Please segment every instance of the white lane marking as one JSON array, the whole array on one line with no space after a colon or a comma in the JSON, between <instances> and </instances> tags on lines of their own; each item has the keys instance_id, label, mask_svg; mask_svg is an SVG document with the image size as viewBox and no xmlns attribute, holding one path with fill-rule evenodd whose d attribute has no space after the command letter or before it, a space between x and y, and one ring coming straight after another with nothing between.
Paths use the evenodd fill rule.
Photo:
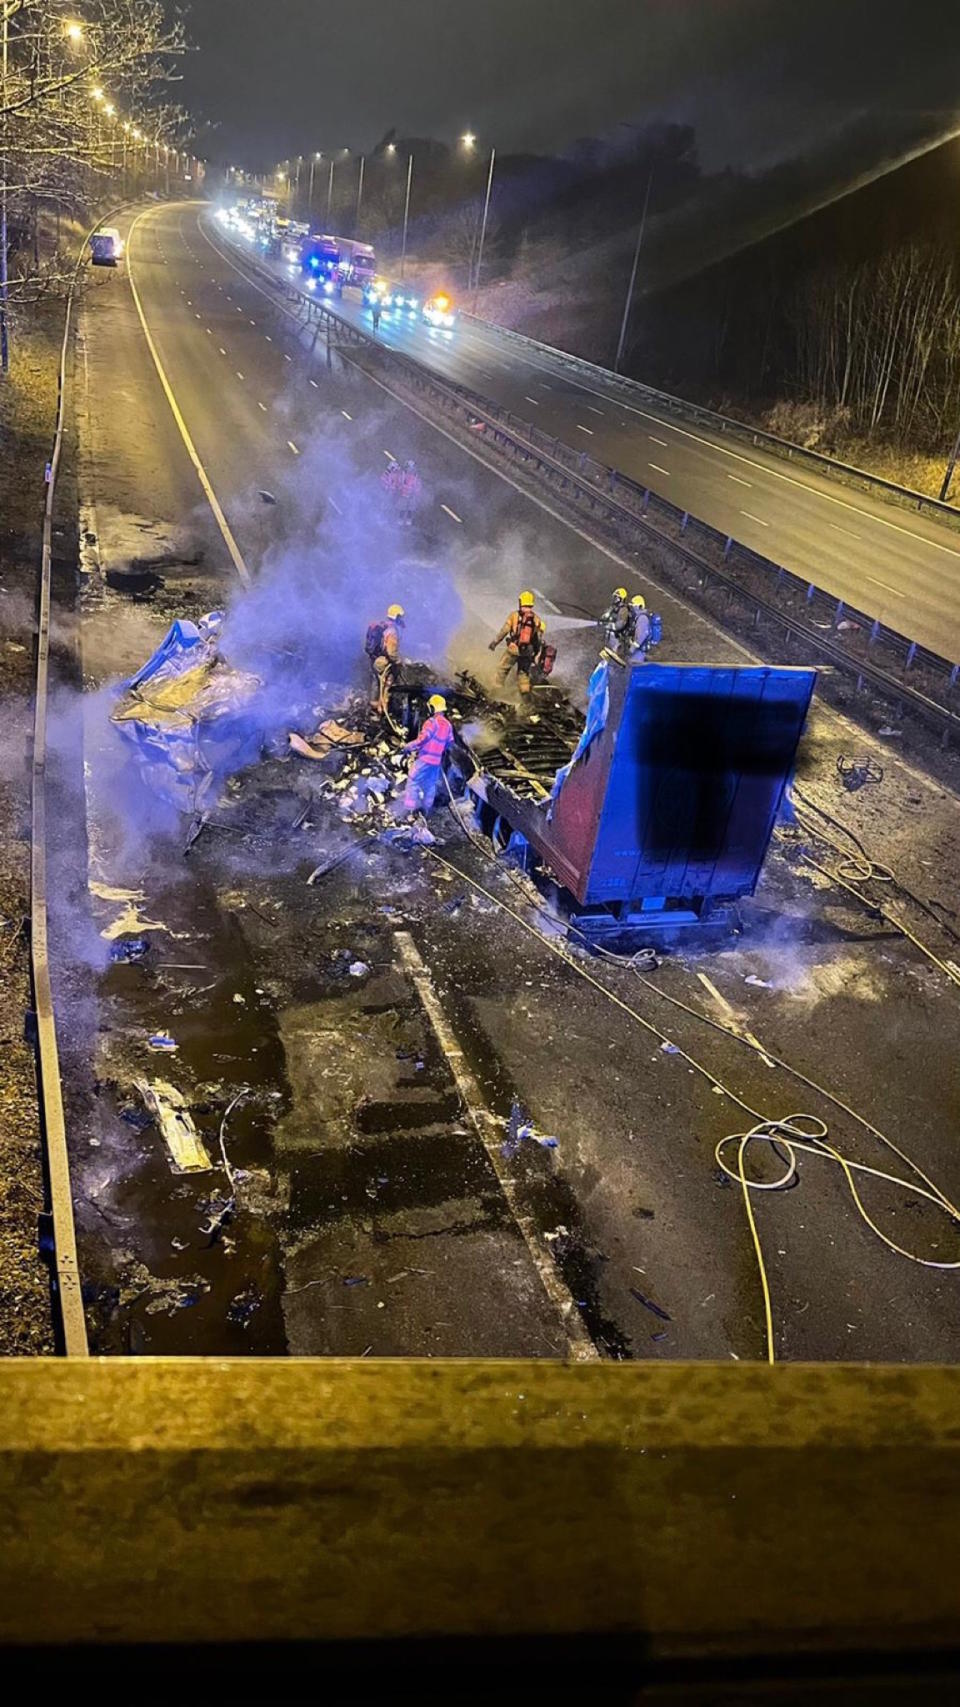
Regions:
<instances>
[{"instance_id":1,"label":"white lane marking","mask_svg":"<svg viewBox=\"0 0 960 1707\"><path fill-rule=\"evenodd\" d=\"M212 335L212 333L211 328L207 327L205 329L207 335Z\"/></svg>"},{"instance_id":2,"label":"white lane marking","mask_svg":"<svg viewBox=\"0 0 960 1707\"><path fill-rule=\"evenodd\" d=\"M871 576L864 576L866 580L881 588L893 596L903 599L904 593L895 588L891 587L886 583Z\"/></svg>"},{"instance_id":3,"label":"white lane marking","mask_svg":"<svg viewBox=\"0 0 960 1707\"><path fill-rule=\"evenodd\" d=\"M341 408L341 413L347 420L352 421L353 417L345 410Z\"/></svg>"},{"instance_id":4,"label":"white lane marking","mask_svg":"<svg viewBox=\"0 0 960 1707\"><path fill-rule=\"evenodd\" d=\"M266 334L265 337L266 341L271 342L272 342L272 337L268 334Z\"/></svg>"},{"instance_id":5,"label":"white lane marking","mask_svg":"<svg viewBox=\"0 0 960 1707\"><path fill-rule=\"evenodd\" d=\"M740 477L728 473L726 477L730 480L734 482L750 488L752 483Z\"/></svg>"},{"instance_id":6,"label":"white lane marking","mask_svg":"<svg viewBox=\"0 0 960 1707\"><path fill-rule=\"evenodd\" d=\"M293 454L297 455L301 454L296 444L292 440L288 440L287 443Z\"/></svg>"},{"instance_id":7,"label":"white lane marking","mask_svg":"<svg viewBox=\"0 0 960 1707\"><path fill-rule=\"evenodd\" d=\"M534 587L532 590L538 603L558 615L562 614L560 607L553 601L547 597L543 591Z\"/></svg>"},{"instance_id":8,"label":"white lane marking","mask_svg":"<svg viewBox=\"0 0 960 1707\"><path fill-rule=\"evenodd\" d=\"M249 319L249 324L253 326L257 325L256 324L256 320L252 318Z\"/></svg>"},{"instance_id":9,"label":"white lane marking","mask_svg":"<svg viewBox=\"0 0 960 1707\"><path fill-rule=\"evenodd\" d=\"M245 376L240 370L235 370L238 380L243 381Z\"/></svg>"},{"instance_id":10,"label":"white lane marking","mask_svg":"<svg viewBox=\"0 0 960 1707\"><path fill-rule=\"evenodd\" d=\"M538 384L542 389L551 390L552 388L550 384L543 381L539 381Z\"/></svg>"},{"instance_id":11,"label":"white lane marking","mask_svg":"<svg viewBox=\"0 0 960 1707\"><path fill-rule=\"evenodd\" d=\"M318 384L312 377L309 381L309 383L313 388L318 389Z\"/></svg>"},{"instance_id":12,"label":"white lane marking","mask_svg":"<svg viewBox=\"0 0 960 1707\"><path fill-rule=\"evenodd\" d=\"M595 414L603 417L604 411L594 406L586 405L587 409Z\"/></svg>"},{"instance_id":13,"label":"white lane marking","mask_svg":"<svg viewBox=\"0 0 960 1707\"><path fill-rule=\"evenodd\" d=\"M291 363L292 360L291 355L284 353L284 359Z\"/></svg>"},{"instance_id":14,"label":"white lane marking","mask_svg":"<svg viewBox=\"0 0 960 1707\"><path fill-rule=\"evenodd\" d=\"M246 585L250 578L244 559L204 467L199 457L163 366L154 340L149 329L136 283L132 261L133 238L140 222L150 210L144 210L134 218L129 230L127 241L127 278L147 346L185 448L196 473L239 577Z\"/></svg>"},{"instance_id":15,"label":"white lane marking","mask_svg":"<svg viewBox=\"0 0 960 1707\"><path fill-rule=\"evenodd\" d=\"M651 462L647 466L664 475L669 477L669 471Z\"/></svg>"},{"instance_id":16,"label":"white lane marking","mask_svg":"<svg viewBox=\"0 0 960 1707\"><path fill-rule=\"evenodd\" d=\"M533 398L525 394L525 400L530 402L535 406L539 407L539 400Z\"/></svg>"},{"instance_id":17,"label":"white lane marking","mask_svg":"<svg viewBox=\"0 0 960 1707\"><path fill-rule=\"evenodd\" d=\"M239 306L235 306L235 312L242 314L244 310Z\"/></svg>"},{"instance_id":18,"label":"white lane marking","mask_svg":"<svg viewBox=\"0 0 960 1707\"><path fill-rule=\"evenodd\" d=\"M223 347L219 347L219 352L222 356L226 357L227 353Z\"/></svg>"},{"instance_id":19,"label":"white lane marking","mask_svg":"<svg viewBox=\"0 0 960 1707\"><path fill-rule=\"evenodd\" d=\"M589 546L643 583L651 597L673 605L694 617L734 652L752 664L765 661L710 620L693 604L644 577L635 564L588 533L544 498L523 487L505 470L488 461L380 379L345 355L343 359L365 378L479 465L543 511ZM845 715L821 703L821 711L826 721L834 723L853 740L871 748L889 761L891 749ZM939 802L946 800L960 810L960 798L898 755L899 768ZM245 273L214 244L198 220L198 229L209 247L252 288L294 319L257 281Z\"/></svg>"},{"instance_id":20,"label":"white lane marking","mask_svg":"<svg viewBox=\"0 0 960 1707\"><path fill-rule=\"evenodd\" d=\"M263 402L258 400L258 408L264 412L267 412L267 406Z\"/></svg>"},{"instance_id":21,"label":"white lane marking","mask_svg":"<svg viewBox=\"0 0 960 1707\"><path fill-rule=\"evenodd\" d=\"M668 448L668 442L661 439L651 434L647 434L649 439L664 448Z\"/></svg>"},{"instance_id":22,"label":"white lane marking","mask_svg":"<svg viewBox=\"0 0 960 1707\"><path fill-rule=\"evenodd\" d=\"M861 536L853 532L834 523L830 523L829 526L833 531L837 531L849 538L860 541Z\"/></svg>"},{"instance_id":23,"label":"white lane marking","mask_svg":"<svg viewBox=\"0 0 960 1707\"><path fill-rule=\"evenodd\" d=\"M673 432L703 446L713 453L731 458L773 478L796 487L815 500L821 499L862 517L867 521L897 532L949 555L960 556L960 549L948 546L879 515L875 515L859 506L798 478L673 423L666 423L650 411L620 400L618 406L641 418L654 421L659 425L668 425ZM610 395L569 376L567 382L577 389L610 402ZM529 355L524 358L528 366L544 371L543 364L535 361Z\"/></svg>"},{"instance_id":24,"label":"white lane marking","mask_svg":"<svg viewBox=\"0 0 960 1707\"><path fill-rule=\"evenodd\" d=\"M455 522L462 525L462 518L457 515L450 507L443 503L441 503L440 508Z\"/></svg>"},{"instance_id":25,"label":"white lane marking","mask_svg":"<svg viewBox=\"0 0 960 1707\"><path fill-rule=\"evenodd\" d=\"M388 450L383 449L383 454L389 461L393 462L397 460L392 453Z\"/></svg>"},{"instance_id":26,"label":"white lane marking","mask_svg":"<svg viewBox=\"0 0 960 1707\"><path fill-rule=\"evenodd\" d=\"M751 513L741 509L740 514L767 528L770 524L766 521Z\"/></svg>"},{"instance_id":27,"label":"white lane marking","mask_svg":"<svg viewBox=\"0 0 960 1707\"><path fill-rule=\"evenodd\" d=\"M577 422L577 429L589 436L594 436L594 430L587 427Z\"/></svg>"},{"instance_id":28,"label":"white lane marking","mask_svg":"<svg viewBox=\"0 0 960 1707\"><path fill-rule=\"evenodd\" d=\"M327 501L331 508L339 515L343 513L340 507L332 496L329 496Z\"/></svg>"}]
</instances>

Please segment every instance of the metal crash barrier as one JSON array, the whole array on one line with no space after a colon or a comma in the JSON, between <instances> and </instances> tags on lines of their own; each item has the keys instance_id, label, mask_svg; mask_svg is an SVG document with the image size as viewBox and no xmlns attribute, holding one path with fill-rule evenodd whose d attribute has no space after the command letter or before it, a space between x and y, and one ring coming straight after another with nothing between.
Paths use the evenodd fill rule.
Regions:
<instances>
[{"instance_id":1,"label":"metal crash barrier","mask_svg":"<svg viewBox=\"0 0 960 1707\"><path fill-rule=\"evenodd\" d=\"M11 1360L0 1364L0 1629L5 1645L82 1644L216 1645L239 1665L240 1643L282 1644L285 1692L308 1645L430 1641L484 1639L485 1663L496 1664L497 1638L539 1640L558 1657L569 1639L627 1640L635 1669L795 1656L832 1664L842 1655L942 1656L960 1636L956 1543L960 1510L960 1369L844 1366L587 1365L524 1362L124 1360L73 1362Z\"/></svg>"}]
</instances>

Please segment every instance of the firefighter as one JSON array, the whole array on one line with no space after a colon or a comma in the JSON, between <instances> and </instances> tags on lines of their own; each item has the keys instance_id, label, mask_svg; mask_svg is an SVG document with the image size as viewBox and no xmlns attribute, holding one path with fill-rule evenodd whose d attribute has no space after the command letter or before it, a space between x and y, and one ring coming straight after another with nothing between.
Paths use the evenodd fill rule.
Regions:
<instances>
[{"instance_id":1,"label":"firefighter","mask_svg":"<svg viewBox=\"0 0 960 1707\"><path fill-rule=\"evenodd\" d=\"M419 809L427 814L433 807L440 778L443 759L454 740L454 730L446 714L446 701L440 694L434 694L427 700L431 714L414 740L406 744L403 750L417 754L408 776L402 802L402 810L409 814Z\"/></svg>"},{"instance_id":2,"label":"firefighter","mask_svg":"<svg viewBox=\"0 0 960 1707\"><path fill-rule=\"evenodd\" d=\"M399 641L405 618L404 608L397 603L388 607L385 620L374 622L367 627L365 650L374 674L374 690L370 704L382 715L387 713L390 690L400 681Z\"/></svg>"},{"instance_id":3,"label":"firefighter","mask_svg":"<svg viewBox=\"0 0 960 1707\"><path fill-rule=\"evenodd\" d=\"M518 690L523 697L529 695L531 690L531 670L540 657L544 644L545 624L534 608L534 594L528 590L519 594L517 608L511 612L495 639L490 642L489 649L494 652L501 642L506 641L506 648L498 666L498 682L504 685L512 670L516 669Z\"/></svg>"},{"instance_id":4,"label":"firefighter","mask_svg":"<svg viewBox=\"0 0 960 1707\"><path fill-rule=\"evenodd\" d=\"M655 643L652 621L646 610L645 598L639 594L630 599L629 612L629 634L626 649L626 656L636 661L645 659L648 646Z\"/></svg>"},{"instance_id":5,"label":"firefighter","mask_svg":"<svg viewBox=\"0 0 960 1707\"><path fill-rule=\"evenodd\" d=\"M626 650L625 643L628 637L631 625L631 606L628 600L628 593L626 587L618 587L612 594L610 605L599 620L599 625L603 628L605 644L610 650L620 653Z\"/></svg>"}]
</instances>

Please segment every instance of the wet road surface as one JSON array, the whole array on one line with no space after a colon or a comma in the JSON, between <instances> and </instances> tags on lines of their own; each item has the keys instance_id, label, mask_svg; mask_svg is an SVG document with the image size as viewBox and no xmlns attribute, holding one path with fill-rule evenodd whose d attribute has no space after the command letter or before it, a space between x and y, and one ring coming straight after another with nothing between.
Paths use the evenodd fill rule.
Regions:
<instances>
[{"instance_id":1,"label":"wet road surface","mask_svg":"<svg viewBox=\"0 0 960 1707\"><path fill-rule=\"evenodd\" d=\"M312 785L303 765L278 755L237 780L186 859L184 827L154 822L142 780L120 761L104 686L143 661L171 620L245 596L164 396L123 274L91 291L82 323L81 487L87 536L79 620L85 688L80 726L85 785L65 802L58 998L76 1085L71 1126L92 1338L104 1350L562 1355L566 1337L484 1151L452 1093L451 1078L396 956L397 931L412 933L497 1119L518 1101L558 1148L519 1154L516 1185L539 1250L555 1263L601 1355L758 1358L763 1354L762 1301L742 1202L713 1160L718 1138L743 1129L743 1113L495 906L519 904L514 880L438 816L452 877L424 855L362 842L357 857L311 888L305 876L352 832L319 806L294 828ZM194 210L155 208L138 224L129 253L145 317L184 423L254 580L307 565L317 536L343 541L345 580L321 591L349 608L345 632L360 636L368 619L364 561L386 548L403 599L438 601L437 568L461 601L447 640L451 662L476 666L519 581L534 581L546 610L597 609L626 569L393 401L355 368L309 358L263 297L202 242ZM948 1118L960 1095L956 990L848 896L813 885L787 840L777 843L740 935L718 946L679 945L656 975L664 990L714 1018L717 992L758 1037L898 1139L954 1198L960 1186ZM834 1169L811 1161L794 1189L757 1202L780 1356L953 1359L958 1342L954 1276L901 1261L868 1234ZM803 781L924 892L949 893L959 866L957 801L887 754L883 789L845 797L835 777L837 753L871 740L818 710L801 757ZM821 1112L844 1151L877 1161L883 1150L851 1122L750 1052L639 986L630 970L588 963L588 969L764 1113ZM211 1156L210 1172L175 1176L134 1087L147 1074L179 1085ZM956 1232L912 1193L875 1185L877 1216L925 1255L960 1257ZM82 813L92 882L134 895L151 946L141 961L113 966L101 934L130 902L90 894L70 815ZM675 599L655 594L665 614L665 657L732 657L744 651ZM416 456L425 499L411 535L394 539L378 482L387 458ZM593 639L564 635L560 669L575 692L589 667ZM141 594L123 590L125 572L147 557L160 584ZM148 1054L145 1037L163 1026L180 1046L170 1058ZM341 683L363 679L358 639L343 657ZM635 585L657 593L639 564Z\"/></svg>"}]
</instances>

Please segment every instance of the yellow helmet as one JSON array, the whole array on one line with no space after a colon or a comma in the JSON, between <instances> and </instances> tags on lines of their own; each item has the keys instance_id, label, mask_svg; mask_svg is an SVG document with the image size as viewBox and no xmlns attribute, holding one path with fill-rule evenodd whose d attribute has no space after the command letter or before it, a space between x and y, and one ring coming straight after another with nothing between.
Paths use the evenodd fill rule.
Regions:
<instances>
[{"instance_id":1,"label":"yellow helmet","mask_svg":"<svg viewBox=\"0 0 960 1707\"><path fill-rule=\"evenodd\" d=\"M519 595L518 603L520 607L532 607L534 604L534 594L530 591L522 591Z\"/></svg>"},{"instance_id":2,"label":"yellow helmet","mask_svg":"<svg viewBox=\"0 0 960 1707\"><path fill-rule=\"evenodd\" d=\"M447 707L447 703L444 697L438 693L430 696L427 703L430 709L436 713L441 713L446 711Z\"/></svg>"},{"instance_id":3,"label":"yellow helmet","mask_svg":"<svg viewBox=\"0 0 960 1707\"><path fill-rule=\"evenodd\" d=\"M398 604L393 604L388 607L387 614L388 619L395 620L402 620L405 616L405 608Z\"/></svg>"},{"instance_id":4,"label":"yellow helmet","mask_svg":"<svg viewBox=\"0 0 960 1707\"><path fill-rule=\"evenodd\" d=\"M639 594L633 596L630 602L633 607L640 609L645 609L645 600L643 596Z\"/></svg>"},{"instance_id":5,"label":"yellow helmet","mask_svg":"<svg viewBox=\"0 0 960 1707\"><path fill-rule=\"evenodd\" d=\"M617 587L613 593L613 599L620 601L625 601L628 595L626 587Z\"/></svg>"}]
</instances>

